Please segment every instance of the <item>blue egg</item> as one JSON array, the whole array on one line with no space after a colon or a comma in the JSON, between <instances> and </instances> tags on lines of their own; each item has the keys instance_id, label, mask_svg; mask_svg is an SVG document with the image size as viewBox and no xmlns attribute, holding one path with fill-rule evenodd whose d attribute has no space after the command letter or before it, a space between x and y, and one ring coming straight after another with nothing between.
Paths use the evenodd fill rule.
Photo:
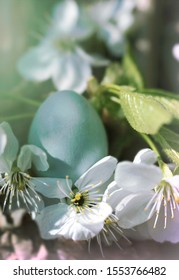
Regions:
<instances>
[{"instance_id":1,"label":"blue egg","mask_svg":"<svg viewBox=\"0 0 179 280\"><path fill-rule=\"evenodd\" d=\"M65 178L68 175L73 181L78 178L89 168L100 159L107 155L108 151L107 136L102 122L97 113L88 101L82 96L72 91L65 90L67 91L56 92L49 96L39 108L32 122L29 134L29 144L34 144L45 150L47 154L50 167L46 172L38 172L37 176L44 176Z\"/></svg>"}]
</instances>

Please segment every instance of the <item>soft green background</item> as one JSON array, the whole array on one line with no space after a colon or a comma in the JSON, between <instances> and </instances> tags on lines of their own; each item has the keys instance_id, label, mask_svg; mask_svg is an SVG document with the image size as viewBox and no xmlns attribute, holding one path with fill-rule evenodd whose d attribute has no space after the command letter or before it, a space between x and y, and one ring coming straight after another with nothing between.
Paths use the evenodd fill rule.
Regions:
<instances>
[{"instance_id":1,"label":"soft green background","mask_svg":"<svg viewBox=\"0 0 179 280\"><path fill-rule=\"evenodd\" d=\"M8 99L6 93L13 93L13 96L20 95L24 97L30 97L41 101L53 88L50 82L45 83L42 85L29 82L23 80L18 73L16 69L16 64L18 59L27 49L30 46L36 45L40 37L44 32L46 26L47 26L50 19L51 8L56 1L52 0L48 1L36 0L0 0L0 75L0 121L5 119L9 120L7 117L15 115L24 114L28 115L37 110L36 107L24 104L23 102L17 101L14 98ZM25 143L27 133L31 118L27 117L20 120L13 118L10 122L14 129L21 143Z\"/></svg>"}]
</instances>

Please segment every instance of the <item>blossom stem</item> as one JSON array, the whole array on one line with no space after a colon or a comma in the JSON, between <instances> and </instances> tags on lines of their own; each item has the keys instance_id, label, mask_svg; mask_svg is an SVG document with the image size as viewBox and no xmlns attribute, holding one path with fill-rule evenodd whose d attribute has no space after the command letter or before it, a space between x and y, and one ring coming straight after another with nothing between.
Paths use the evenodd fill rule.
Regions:
<instances>
[{"instance_id":1,"label":"blossom stem","mask_svg":"<svg viewBox=\"0 0 179 280\"><path fill-rule=\"evenodd\" d=\"M150 137L145 134L141 133L140 134L145 141L146 143L147 141L147 143L152 150L157 154L159 159L161 158L160 154L156 146L153 141L149 138Z\"/></svg>"},{"instance_id":2,"label":"blossom stem","mask_svg":"<svg viewBox=\"0 0 179 280\"><path fill-rule=\"evenodd\" d=\"M166 176L168 177L172 176L172 173L169 168L167 164L162 161L164 160L162 160L159 152L156 146L149 136L148 136L145 134L140 133L140 134L147 143L152 150L158 155L157 159L159 166L161 169L165 177Z\"/></svg>"},{"instance_id":3,"label":"blossom stem","mask_svg":"<svg viewBox=\"0 0 179 280\"><path fill-rule=\"evenodd\" d=\"M124 86L112 84L106 84L104 85L103 86L104 90L107 90L112 93L118 96L119 98L121 94L122 91L122 93L132 91L134 91L134 87L130 86Z\"/></svg>"},{"instance_id":4,"label":"blossom stem","mask_svg":"<svg viewBox=\"0 0 179 280\"><path fill-rule=\"evenodd\" d=\"M13 93L8 93L2 94L2 93L0 94L4 96L2 97L5 97L13 99L21 102L25 104L30 105L35 107L39 107L41 104L41 103L35 100L25 97L18 95L15 93L11 94Z\"/></svg>"},{"instance_id":5,"label":"blossom stem","mask_svg":"<svg viewBox=\"0 0 179 280\"><path fill-rule=\"evenodd\" d=\"M27 118L31 118L35 115L32 113L28 113L30 114L20 114L8 116L2 117L0 118L0 122L6 121L10 121L19 120Z\"/></svg>"}]
</instances>

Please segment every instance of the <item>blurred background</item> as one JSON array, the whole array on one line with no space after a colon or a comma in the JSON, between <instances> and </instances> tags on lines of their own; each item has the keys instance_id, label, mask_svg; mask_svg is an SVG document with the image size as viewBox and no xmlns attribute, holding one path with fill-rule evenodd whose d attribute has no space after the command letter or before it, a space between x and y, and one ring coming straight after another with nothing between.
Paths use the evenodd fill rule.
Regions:
<instances>
[{"instance_id":1,"label":"blurred background","mask_svg":"<svg viewBox=\"0 0 179 280\"><path fill-rule=\"evenodd\" d=\"M0 0L0 62L0 118L11 116L13 112L29 113L29 120L31 111L33 112L34 108L29 106L22 109L22 104L13 100L12 105L7 98L6 93L13 92L25 96L30 96L41 101L53 88L52 84L48 81L41 84L25 81L18 72L16 66L18 59L31 47L37 45L41 37L44 35L50 20L51 15L54 4L59 3L59 0L25 0ZM130 41L132 46L133 53L139 68L144 77L146 87L157 87L178 93L179 79L179 2L176 0L137 0L134 23L129 34ZM19 122L16 126L15 121L11 120L12 124L18 132L21 143L27 140L20 134L19 127L23 126L25 120ZM26 121L28 124L28 115Z\"/></svg>"},{"instance_id":2,"label":"blurred background","mask_svg":"<svg viewBox=\"0 0 179 280\"><path fill-rule=\"evenodd\" d=\"M50 21L53 6L60 2L56 0L0 0L0 122L5 120L10 122L21 144L27 141L28 130L33 116L37 108L32 105L25 105L17 96L41 101L55 88L50 80L41 83L37 83L26 81L19 74L16 67L18 59L31 47L37 45L40 39L44 34ZM128 37L131 45L132 51L138 66L143 75L146 87L161 88L179 94L179 0L137 0L134 12L135 18L134 23L128 33ZM18 213L18 218L13 216L8 220L0 212L0 259L28 259L32 258L45 259L85 259L101 259L101 254L95 252L94 248L96 245L95 240L90 254L88 254L86 243L78 243L51 241L46 242L40 239L36 226L25 213ZM170 244L159 244L152 241L134 241L133 245L124 244L125 251L121 251L114 246L108 248L104 248L104 252L106 259L179 259L179 246ZM21 228L22 222L25 226ZM81 0L79 4L85 2Z\"/></svg>"}]
</instances>

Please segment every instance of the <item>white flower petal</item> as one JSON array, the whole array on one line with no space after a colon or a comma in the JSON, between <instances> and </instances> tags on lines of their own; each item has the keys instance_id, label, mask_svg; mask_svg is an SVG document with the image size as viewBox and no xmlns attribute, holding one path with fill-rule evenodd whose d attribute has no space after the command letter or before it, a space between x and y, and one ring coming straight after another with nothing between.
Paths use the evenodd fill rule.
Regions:
<instances>
[{"instance_id":1,"label":"white flower petal","mask_svg":"<svg viewBox=\"0 0 179 280\"><path fill-rule=\"evenodd\" d=\"M100 160L90 168L75 182L75 186L77 186L79 190L83 190L86 186L97 185L98 185L98 187L106 182L112 175L114 171L117 164L117 159L111 156L107 156Z\"/></svg>"},{"instance_id":2,"label":"white flower petal","mask_svg":"<svg viewBox=\"0 0 179 280\"><path fill-rule=\"evenodd\" d=\"M165 181L169 183L172 187L175 187L178 191L179 193L179 175L176 175L171 177L165 178Z\"/></svg>"},{"instance_id":3,"label":"white flower petal","mask_svg":"<svg viewBox=\"0 0 179 280\"><path fill-rule=\"evenodd\" d=\"M132 25L134 21L134 17L132 11L136 3L129 3L128 4L129 0L125 1L115 0L110 0L106 1L101 1L89 8L89 14L94 22L94 26L96 26L96 31L99 37L105 42L111 53L117 56L121 55L124 51L125 39L125 33Z\"/></svg>"},{"instance_id":4,"label":"white flower petal","mask_svg":"<svg viewBox=\"0 0 179 280\"><path fill-rule=\"evenodd\" d=\"M144 223L149 217L149 208L146 212L145 208L148 202L151 198L153 194L152 192L145 192L147 193L143 193L131 194L123 198L119 203L116 208L115 214L118 218L120 222L120 226L123 228L131 228L137 225Z\"/></svg>"},{"instance_id":5,"label":"white flower petal","mask_svg":"<svg viewBox=\"0 0 179 280\"><path fill-rule=\"evenodd\" d=\"M121 189L115 181L112 181L108 186L105 192L103 197L103 201L106 201L107 197L111 195L110 194L116 191L122 190Z\"/></svg>"},{"instance_id":6,"label":"white flower petal","mask_svg":"<svg viewBox=\"0 0 179 280\"><path fill-rule=\"evenodd\" d=\"M126 191L119 187L115 181L113 181L107 188L103 196L103 201L108 203L113 209L114 211L116 207L122 199L130 194L130 192L128 191Z\"/></svg>"},{"instance_id":7,"label":"white flower petal","mask_svg":"<svg viewBox=\"0 0 179 280\"><path fill-rule=\"evenodd\" d=\"M79 16L79 9L77 3L73 0L67 0L69 1L64 0L57 5L56 6L54 10L53 17L53 28L57 29L59 32L63 34L67 34L71 32L76 24Z\"/></svg>"},{"instance_id":8,"label":"white flower petal","mask_svg":"<svg viewBox=\"0 0 179 280\"><path fill-rule=\"evenodd\" d=\"M58 237L55 235L50 234L50 231L56 229L56 228L55 224L61 220L63 226L63 221L65 216L66 218L66 213L68 212L68 208L69 206L63 203L59 203L59 204L54 205L44 208L36 218L36 221L38 225L42 238L47 239L53 239Z\"/></svg>"},{"instance_id":9,"label":"white flower petal","mask_svg":"<svg viewBox=\"0 0 179 280\"><path fill-rule=\"evenodd\" d=\"M17 67L21 75L28 80L37 81L44 81L50 78L53 72L55 72L57 67L56 62L56 56L58 55L56 51L51 44L52 43L45 42L45 39L41 44L36 47L32 48L25 53L20 59L18 63Z\"/></svg>"},{"instance_id":10,"label":"white flower petal","mask_svg":"<svg viewBox=\"0 0 179 280\"><path fill-rule=\"evenodd\" d=\"M143 163L148 164L153 164L157 161L157 157L158 157L156 153L152 150L148 148L144 149L143 149L138 152L135 157L133 162L137 164Z\"/></svg>"},{"instance_id":11,"label":"white flower petal","mask_svg":"<svg viewBox=\"0 0 179 280\"><path fill-rule=\"evenodd\" d=\"M64 224L60 231L58 230L54 230L50 231L51 236L52 235L56 235L56 237L61 236L65 237L67 239L71 239L76 241L79 240L87 240L93 237L102 229L103 225L103 223L102 222L94 224L81 224L76 218L75 222L72 218L68 218L67 222Z\"/></svg>"},{"instance_id":12,"label":"white flower petal","mask_svg":"<svg viewBox=\"0 0 179 280\"><path fill-rule=\"evenodd\" d=\"M66 197L70 198L70 194L72 190L72 181L69 179L63 180L65 179L61 179L57 181L57 183L60 193L60 198L64 198Z\"/></svg>"},{"instance_id":13,"label":"white flower petal","mask_svg":"<svg viewBox=\"0 0 179 280\"><path fill-rule=\"evenodd\" d=\"M91 7L89 7L89 13L94 22L98 23L101 27L102 26L113 17L117 6L116 7L117 1L119 4L119 1L113 0L109 0L107 1L103 1L99 2L99 1L96 3L91 5Z\"/></svg>"},{"instance_id":14,"label":"white flower petal","mask_svg":"<svg viewBox=\"0 0 179 280\"><path fill-rule=\"evenodd\" d=\"M12 164L16 158L19 147L18 141L17 140L9 124L5 122L4 122L0 124L0 140L1 144L0 163L0 173L9 172L11 169Z\"/></svg>"},{"instance_id":15,"label":"white flower petal","mask_svg":"<svg viewBox=\"0 0 179 280\"><path fill-rule=\"evenodd\" d=\"M104 220L112 213L112 209L111 208L108 204L104 203L101 203L97 206L99 207L91 208L91 212L90 210L85 210L89 212L88 213L88 214L84 213L80 213L75 215L69 216L63 226L57 230L51 231L51 234L54 234L61 235L68 239L79 240L87 240L94 237L95 236L101 231L104 225Z\"/></svg>"},{"instance_id":16,"label":"white flower petal","mask_svg":"<svg viewBox=\"0 0 179 280\"><path fill-rule=\"evenodd\" d=\"M65 197L67 197L67 195L65 195L65 192L68 192L69 194L67 184L65 179L54 178L38 177L36 178L32 178L31 181L33 184L36 191L49 198L56 198L61 199ZM69 179L69 185L71 181ZM56 183L59 182L59 185Z\"/></svg>"},{"instance_id":17,"label":"white flower petal","mask_svg":"<svg viewBox=\"0 0 179 280\"><path fill-rule=\"evenodd\" d=\"M113 24L109 23L108 23L100 30L100 34L99 34L102 39L103 40L105 41L110 51L115 55L121 55L124 51L124 46L125 42L123 34L120 31L118 27Z\"/></svg>"},{"instance_id":18,"label":"white flower petal","mask_svg":"<svg viewBox=\"0 0 179 280\"><path fill-rule=\"evenodd\" d=\"M6 133L5 133L3 128L0 127L0 157L4 152L5 148L7 144L7 137Z\"/></svg>"},{"instance_id":19,"label":"white flower petal","mask_svg":"<svg viewBox=\"0 0 179 280\"><path fill-rule=\"evenodd\" d=\"M46 171L49 167L49 165L47 161L47 156L45 152L41 149L38 147L34 145L23 145L21 149L19 154L17 162L17 166L22 170L20 171L26 171L32 167L32 163L34 165L36 169L42 171Z\"/></svg>"},{"instance_id":20,"label":"white flower petal","mask_svg":"<svg viewBox=\"0 0 179 280\"><path fill-rule=\"evenodd\" d=\"M125 161L127 162L122 162L118 164L116 169L115 176L115 180L119 186L120 187L127 191L130 191L134 193L137 192L144 192L151 189L155 186L161 181L162 177L162 172L159 167L151 165L143 164L144 163L138 164L132 163Z\"/></svg>"},{"instance_id":21,"label":"white flower petal","mask_svg":"<svg viewBox=\"0 0 179 280\"><path fill-rule=\"evenodd\" d=\"M81 57L87 62L91 65L94 66L98 67L103 66L105 66L109 64L110 62L109 60L99 56L100 55L92 55L87 53L81 48L77 47L76 50L77 54Z\"/></svg>"},{"instance_id":22,"label":"white flower petal","mask_svg":"<svg viewBox=\"0 0 179 280\"><path fill-rule=\"evenodd\" d=\"M108 203L102 202L89 209L86 214L86 218L83 214L82 212L81 217L81 221L87 222L86 221L88 220L92 222L93 223L97 223L105 220L112 212L112 208L111 207Z\"/></svg>"},{"instance_id":23,"label":"white flower petal","mask_svg":"<svg viewBox=\"0 0 179 280\"><path fill-rule=\"evenodd\" d=\"M115 16L116 22L117 25L120 31L118 32L121 32L123 34L131 27L134 22L134 15L132 13L132 9L123 9L125 10L118 11Z\"/></svg>"},{"instance_id":24,"label":"white flower petal","mask_svg":"<svg viewBox=\"0 0 179 280\"><path fill-rule=\"evenodd\" d=\"M77 40L82 41L88 39L94 32L94 25L87 13L87 11L81 7L80 8L80 12L79 17L77 23L73 28L70 34L70 38L71 38L77 41Z\"/></svg>"},{"instance_id":25,"label":"white flower petal","mask_svg":"<svg viewBox=\"0 0 179 280\"><path fill-rule=\"evenodd\" d=\"M57 71L53 73L52 79L54 83L54 84L58 90L73 90L79 93L81 93L86 89L87 83L91 76L91 69L89 63L88 63L83 59L81 57L74 53L64 53L66 52L60 54L62 55L58 57L58 67Z\"/></svg>"},{"instance_id":26,"label":"white flower petal","mask_svg":"<svg viewBox=\"0 0 179 280\"><path fill-rule=\"evenodd\" d=\"M166 228L164 228L165 214L164 207L162 204L161 207L157 223L155 229L153 226L155 221L156 215L154 214L152 218L148 221L148 229L150 234L152 238L153 239L158 242L163 242L168 241L174 243L178 243L179 241L179 205L174 211L174 218L171 218L171 213L169 208L171 208L168 205L167 209L167 219Z\"/></svg>"}]
</instances>

